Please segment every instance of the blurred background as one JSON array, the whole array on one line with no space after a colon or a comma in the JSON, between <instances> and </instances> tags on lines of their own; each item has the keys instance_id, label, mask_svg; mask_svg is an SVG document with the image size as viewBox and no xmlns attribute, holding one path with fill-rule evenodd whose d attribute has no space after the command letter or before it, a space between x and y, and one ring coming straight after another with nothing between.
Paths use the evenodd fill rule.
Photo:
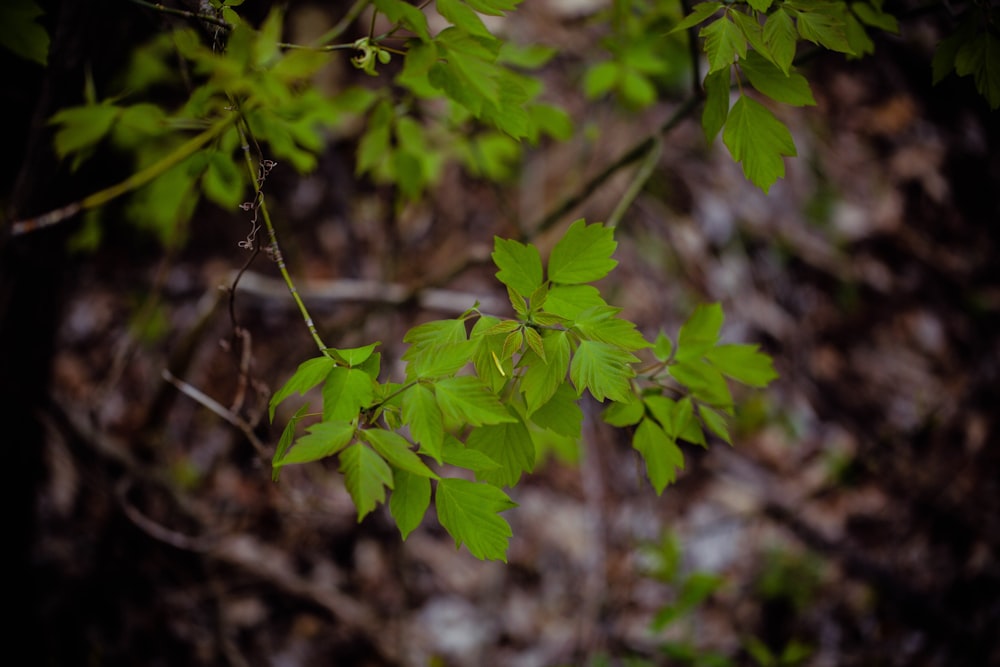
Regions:
<instances>
[{"instance_id":1,"label":"blurred background","mask_svg":"<svg viewBox=\"0 0 1000 667\"><path fill-rule=\"evenodd\" d=\"M672 336L698 303L722 302L725 340L760 343L782 376L766 390L740 393L733 444L685 449L686 469L661 497L653 493L626 435L602 425L598 403L586 404L585 437L578 451L551 451L511 495L520 506L504 514L514 529L508 564L477 561L430 519L404 542L383 508L359 523L334 463L291 467L273 484L268 458L293 407L268 425L265 402L316 348L266 252L251 262L231 303L225 288L246 261L247 216L206 205L196 211L185 243L168 250L113 211L94 249L80 250L79 219L2 242L0 262L0 410L8 468L11 639L38 665L510 666L779 665L1000 665L1000 253L1000 122L966 76L931 86L932 47L954 25L951 13L910 3L884 3L908 15L898 35L877 36L875 55L860 61L823 53L804 66L818 106L777 110L794 134L799 154L767 196L747 181L720 141L707 145L695 113L664 135L654 157L623 167L590 192L587 182L670 119L691 89L691 66L683 39L672 42L650 28L636 48L675 49L677 70L650 74L656 101L628 89L586 95L587 72L608 58L609 1L534 0L489 25L516 44L553 46L558 52L541 70L546 100L567 110L576 128L568 139L520 146L485 179L449 163L423 200L401 204L394 189L354 175L361 125L332 135L315 171L303 176L279 162L266 186L286 260L326 342L341 348L381 341L384 371L399 376L405 330L431 318L453 317L477 301L505 316L506 297L488 260L494 236L528 238L545 249L574 218L601 221L618 214L618 266L601 288L650 339L661 330ZM134 47L165 26L165 16L136 2L41 2L54 46L45 70L3 53L4 140L3 201L7 220L51 210L108 185L122 165L98 160L73 173L53 157L48 116L80 100L86 76L108 83ZM341 19L347 3L287 2L286 40L304 43ZM329 92L365 78L342 57L315 84ZM193 388L241 416L240 429L183 392ZM248 358L233 356L231 308L251 338ZM248 1L240 10L259 19L270 3ZM572 204L544 230L538 224L567 200ZM365 35L368 14L347 35Z\"/></svg>"}]
</instances>

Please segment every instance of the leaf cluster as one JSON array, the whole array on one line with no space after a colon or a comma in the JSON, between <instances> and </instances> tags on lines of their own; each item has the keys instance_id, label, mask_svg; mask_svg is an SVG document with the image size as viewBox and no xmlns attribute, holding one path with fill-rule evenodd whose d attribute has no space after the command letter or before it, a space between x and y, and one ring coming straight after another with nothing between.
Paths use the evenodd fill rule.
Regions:
<instances>
[{"instance_id":1,"label":"leaf cluster","mask_svg":"<svg viewBox=\"0 0 1000 667\"><path fill-rule=\"evenodd\" d=\"M311 414L305 405L287 422L273 461L276 479L282 467L336 456L361 520L389 497L388 508L404 538L422 522L433 497L438 520L454 539L480 558L504 559L511 531L499 513L516 505L503 489L516 486L524 473L534 470L542 452L555 441L572 448L581 438L583 415L580 403L585 394L608 405L603 417L609 424L630 429L634 447L644 459L651 483L660 494L684 463L678 440L707 445L706 432L729 441L725 418L733 413L733 399L724 377L754 386L764 386L776 377L769 358L750 345L719 345L722 315L719 305L699 308L680 331L676 347L663 333L650 343L618 309L608 304L593 283L604 279L617 263L612 257L616 247L612 228L579 220L568 228L544 264L537 246L496 237L492 255L500 282L506 286L514 317L497 317L473 308L456 318L420 323L404 335L406 372L402 383L379 381L380 357L374 345L346 350L328 348L323 356L305 361L271 400L271 415L286 398L319 388L323 409ZM636 371L641 351L652 351L654 364L641 375ZM296 436L305 418L317 419Z\"/></svg>"}]
</instances>

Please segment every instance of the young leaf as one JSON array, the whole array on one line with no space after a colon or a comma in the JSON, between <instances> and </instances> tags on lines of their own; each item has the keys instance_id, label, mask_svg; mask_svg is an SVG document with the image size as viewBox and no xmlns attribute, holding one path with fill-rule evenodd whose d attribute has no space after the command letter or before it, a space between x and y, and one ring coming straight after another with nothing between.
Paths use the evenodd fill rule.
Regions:
<instances>
[{"instance_id":1,"label":"young leaf","mask_svg":"<svg viewBox=\"0 0 1000 667\"><path fill-rule=\"evenodd\" d=\"M724 142L732 154L735 160L741 162L745 176L766 193L777 179L784 176L785 170L782 156L796 156L795 146L788 128L761 104L742 94L730 111L723 137Z\"/></svg>"},{"instance_id":2,"label":"young leaf","mask_svg":"<svg viewBox=\"0 0 1000 667\"><path fill-rule=\"evenodd\" d=\"M509 423L482 426L473 430L467 439L466 445L470 449L479 451L499 464L499 468L477 471L476 478L497 486L516 486L523 472L529 472L534 468L536 452L530 433L524 424L518 418Z\"/></svg>"},{"instance_id":3,"label":"young leaf","mask_svg":"<svg viewBox=\"0 0 1000 667\"><path fill-rule=\"evenodd\" d=\"M294 446L279 460L273 461L273 466L278 467L290 464L311 462L333 455L348 445L354 437L355 429L354 425L344 421L325 421L312 425L307 429L307 433L296 440Z\"/></svg>"},{"instance_id":4,"label":"young leaf","mask_svg":"<svg viewBox=\"0 0 1000 667\"><path fill-rule=\"evenodd\" d=\"M673 364L668 369L671 375L679 382L690 389L694 397L700 401L731 412L733 404L733 400L727 384L721 373L716 369L702 360L693 360Z\"/></svg>"},{"instance_id":5,"label":"young leaf","mask_svg":"<svg viewBox=\"0 0 1000 667\"><path fill-rule=\"evenodd\" d=\"M654 342L653 349L653 354L658 361L665 362L671 358L673 351L673 343L669 337L661 331L658 335Z\"/></svg>"},{"instance_id":6,"label":"young leaf","mask_svg":"<svg viewBox=\"0 0 1000 667\"><path fill-rule=\"evenodd\" d=\"M269 419L273 424L276 407L294 392L302 395L322 382L334 367L335 363L332 359L326 356L306 360L300 364L296 371L272 397L269 403Z\"/></svg>"},{"instance_id":7,"label":"young leaf","mask_svg":"<svg viewBox=\"0 0 1000 667\"><path fill-rule=\"evenodd\" d=\"M389 18L393 23L398 23L417 34L423 41L430 41L430 37L426 15L416 7L405 0L374 0L375 7Z\"/></svg>"},{"instance_id":8,"label":"young leaf","mask_svg":"<svg viewBox=\"0 0 1000 667\"><path fill-rule=\"evenodd\" d=\"M498 280L514 290L523 297L529 297L543 282L543 271L541 259L537 248L533 245L526 245L514 240L510 240L494 237L494 250L491 256L496 266L500 269L496 275Z\"/></svg>"},{"instance_id":9,"label":"young leaf","mask_svg":"<svg viewBox=\"0 0 1000 667\"><path fill-rule=\"evenodd\" d=\"M518 421L507 410L496 396L478 378L470 376L460 376L439 380L434 386L436 400L445 419L453 422L475 426Z\"/></svg>"},{"instance_id":10,"label":"young leaf","mask_svg":"<svg viewBox=\"0 0 1000 667\"><path fill-rule=\"evenodd\" d=\"M552 250L548 264L548 278L555 283L571 285L597 281L607 275L618 263L611 258L618 244L613 240L613 230L599 223L587 224L581 219L573 223Z\"/></svg>"},{"instance_id":11,"label":"young leaf","mask_svg":"<svg viewBox=\"0 0 1000 667\"><path fill-rule=\"evenodd\" d=\"M727 15L723 16L702 29L699 34L705 39L705 49L709 62L709 73L728 68L736 61L737 57L742 58L746 56L747 48L747 40L740 30Z\"/></svg>"},{"instance_id":12,"label":"young leaf","mask_svg":"<svg viewBox=\"0 0 1000 667\"><path fill-rule=\"evenodd\" d=\"M642 456L646 465L648 478L659 496L666 487L676 480L676 470L684 467L683 455L675 442L652 419L644 419L639 424L633 436L633 446Z\"/></svg>"},{"instance_id":13,"label":"young leaf","mask_svg":"<svg viewBox=\"0 0 1000 667\"><path fill-rule=\"evenodd\" d=\"M808 82L802 75L794 72L784 73L775 65L755 52L750 52L746 58L740 62L740 68L755 89L774 100L780 102L795 106L810 106L816 104Z\"/></svg>"},{"instance_id":14,"label":"young leaf","mask_svg":"<svg viewBox=\"0 0 1000 667\"><path fill-rule=\"evenodd\" d=\"M435 505L439 521L454 539L457 548L464 543L473 555L482 560L488 559L506 561L506 552L512 532L509 525L498 513L516 506L509 496L496 487L461 479L446 478L438 481L435 496Z\"/></svg>"},{"instance_id":15,"label":"young leaf","mask_svg":"<svg viewBox=\"0 0 1000 667\"><path fill-rule=\"evenodd\" d=\"M506 335L503 331L493 334L487 333L503 322L497 318L490 316L482 316L472 328L471 338L476 344L473 361L477 374L495 394L499 392L513 375L513 363L509 357L505 358L503 348ZM515 326L519 326L518 322L511 321Z\"/></svg>"},{"instance_id":16,"label":"young leaf","mask_svg":"<svg viewBox=\"0 0 1000 667\"><path fill-rule=\"evenodd\" d=\"M346 488L351 496L357 509L359 522L369 513L374 510L377 504L385 502L385 486L392 488L394 483L392 469L377 453L364 444L356 443L340 452L340 472L344 475Z\"/></svg>"},{"instance_id":17,"label":"young leaf","mask_svg":"<svg viewBox=\"0 0 1000 667\"><path fill-rule=\"evenodd\" d=\"M371 357L375 347L379 345L379 341L365 346L356 348L339 349L333 348L327 348L327 352L342 365L350 367L356 367L362 364Z\"/></svg>"},{"instance_id":18,"label":"young leaf","mask_svg":"<svg viewBox=\"0 0 1000 667\"><path fill-rule=\"evenodd\" d=\"M579 394L587 388L597 400L602 401L606 398L618 401L626 401L631 393L630 380L636 374L631 365L640 361L629 352L611 344L598 341L586 341L581 342L573 356L570 368L570 376Z\"/></svg>"},{"instance_id":19,"label":"young leaf","mask_svg":"<svg viewBox=\"0 0 1000 667\"><path fill-rule=\"evenodd\" d=\"M719 371L737 381L750 386L761 388L765 387L778 376L773 367L772 359L767 355L758 351L758 346L751 344L726 344L712 348L706 352L705 356Z\"/></svg>"},{"instance_id":20,"label":"young leaf","mask_svg":"<svg viewBox=\"0 0 1000 667\"><path fill-rule=\"evenodd\" d=\"M444 438L443 418L433 392L426 386L418 383L407 390L402 396L402 417L403 423L408 425L412 436L420 446L421 451L434 458L438 463L442 462L441 454Z\"/></svg>"},{"instance_id":21,"label":"young leaf","mask_svg":"<svg viewBox=\"0 0 1000 667\"><path fill-rule=\"evenodd\" d=\"M411 345L401 357L408 362L406 375L410 378L418 377L431 378L452 375L471 361L477 345L467 339L465 322L460 319L452 319L427 322L409 330L403 340Z\"/></svg>"},{"instance_id":22,"label":"young leaf","mask_svg":"<svg viewBox=\"0 0 1000 667\"><path fill-rule=\"evenodd\" d=\"M412 531L419 526L430 504L431 488L430 480L426 477L412 474L398 468L393 470L394 486L389 501L389 508L404 541Z\"/></svg>"},{"instance_id":23,"label":"young leaf","mask_svg":"<svg viewBox=\"0 0 1000 667\"><path fill-rule=\"evenodd\" d=\"M376 452L394 467L413 474L436 479L438 476L426 466L417 454L413 452L408 441L397 433L379 428L372 428L359 431L361 439L370 444Z\"/></svg>"},{"instance_id":24,"label":"young leaf","mask_svg":"<svg viewBox=\"0 0 1000 667\"><path fill-rule=\"evenodd\" d=\"M362 408L369 406L373 401L375 390L374 382L368 374L361 369L338 367L332 369L328 375L323 387L323 420L340 420L351 421L355 419Z\"/></svg>"}]
</instances>

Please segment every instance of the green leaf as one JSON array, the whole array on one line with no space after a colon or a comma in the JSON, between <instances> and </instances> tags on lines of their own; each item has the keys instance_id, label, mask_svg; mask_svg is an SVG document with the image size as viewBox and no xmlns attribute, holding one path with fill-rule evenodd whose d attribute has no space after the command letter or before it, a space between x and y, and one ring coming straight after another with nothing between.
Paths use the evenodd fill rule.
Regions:
<instances>
[{"instance_id":1,"label":"green leaf","mask_svg":"<svg viewBox=\"0 0 1000 667\"><path fill-rule=\"evenodd\" d=\"M725 416L714 410L701 405L699 408L699 415L707 428L713 433L722 439L728 444L732 445L732 441L728 429Z\"/></svg>"},{"instance_id":2,"label":"green leaf","mask_svg":"<svg viewBox=\"0 0 1000 667\"><path fill-rule=\"evenodd\" d=\"M550 288L544 307L545 312L558 316L567 320L574 320L581 312L596 306L607 306L598 289L590 285L557 285ZM536 316L535 320L540 322L540 318Z\"/></svg>"},{"instance_id":3,"label":"green leaf","mask_svg":"<svg viewBox=\"0 0 1000 667\"><path fill-rule=\"evenodd\" d=\"M599 401L609 398L618 401L625 401L631 393L630 379L636 375L631 365L640 360L627 351L608 343L584 340L580 343L572 359L570 370L570 376L579 394L586 388Z\"/></svg>"},{"instance_id":4,"label":"green leaf","mask_svg":"<svg viewBox=\"0 0 1000 667\"><path fill-rule=\"evenodd\" d=\"M596 306L579 313L575 319L574 328L583 338L605 342L630 351L648 348L650 345L636 328L635 323L615 316L622 309L609 306Z\"/></svg>"},{"instance_id":5,"label":"green leaf","mask_svg":"<svg viewBox=\"0 0 1000 667\"><path fill-rule=\"evenodd\" d=\"M896 17L874 6L869 2L855 2L850 5L851 11L865 24L895 34L899 34L899 25Z\"/></svg>"},{"instance_id":6,"label":"green leaf","mask_svg":"<svg viewBox=\"0 0 1000 667\"><path fill-rule=\"evenodd\" d=\"M776 65L786 74L790 73L796 50L798 35L793 20L783 8L780 7L766 18L763 30L764 40Z\"/></svg>"},{"instance_id":7,"label":"green leaf","mask_svg":"<svg viewBox=\"0 0 1000 667\"><path fill-rule=\"evenodd\" d=\"M639 424L633 436L633 446L643 457L646 466L648 478L659 496L667 486L675 481L677 469L683 469L684 465L683 455L673 439L667 436L663 429L650 419L644 419Z\"/></svg>"},{"instance_id":8,"label":"green leaf","mask_svg":"<svg viewBox=\"0 0 1000 667\"><path fill-rule=\"evenodd\" d=\"M446 464L477 472L496 470L501 465L481 451L468 448L453 436L446 435L442 455Z\"/></svg>"},{"instance_id":9,"label":"green leaf","mask_svg":"<svg viewBox=\"0 0 1000 667\"><path fill-rule=\"evenodd\" d=\"M407 373L408 378L418 377L431 378L454 374L471 360L476 348L475 342L470 342L467 337L465 321L459 319L429 321L411 329L404 335L403 341L411 345L402 356L403 360L408 362Z\"/></svg>"},{"instance_id":10,"label":"green leaf","mask_svg":"<svg viewBox=\"0 0 1000 667\"><path fill-rule=\"evenodd\" d=\"M553 249L548 261L548 279L555 283L569 285L593 282L599 280L605 276L617 265L617 261L611 258L618 244L613 240L613 229L598 223L587 224L582 218L572 224Z\"/></svg>"},{"instance_id":11,"label":"green leaf","mask_svg":"<svg viewBox=\"0 0 1000 667\"><path fill-rule=\"evenodd\" d=\"M706 358L723 374L737 381L750 386L761 388L765 387L778 376L773 367L772 359L767 355L758 351L758 346L753 344L727 344L712 348L706 352Z\"/></svg>"},{"instance_id":12,"label":"green leaf","mask_svg":"<svg viewBox=\"0 0 1000 667\"><path fill-rule=\"evenodd\" d=\"M479 15L467 5L459 0L435 0L436 7L441 16L456 26L470 33L489 37L493 37L483 22Z\"/></svg>"},{"instance_id":13,"label":"green leaf","mask_svg":"<svg viewBox=\"0 0 1000 667\"><path fill-rule=\"evenodd\" d=\"M605 409L602 414L602 419L607 423L612 426L621 428L638 424L644 416L645 412L645 408L643 402L633 394L629 396L627 400L611 402Z\"/></svg>"},{"instance_id":14,"label":"green leaf","mask_svg":"<svg viewBox=\"0 0 1000 667\"><path fill-rule=\"evenodd\" d=\"M297 426L300 420L303 418L309 407L308 403L302 405L288 421L283 430L274 454L272 458L272 480L276 482L278 481L280 467L278 463L285 455L293 443Z\"/></svg>"},{"instance_id":15,"label":"green leaf","mask_svg":"<svg viewBox=\"0 0 1000 667\"><path fill-rule=\"evenodd\" d=\"M661 331L658 335L653 346L653 354L658 361L665 362L669 360L673 353L673 343L669 337Z\"/></svg>"},{"instance_id":16,"label":"green leaf","mask_svg":"<svg viewBox=\"0 0 1000 667\"><path fill-rule=\"evenodd\" d=\"M780 102L795 106L811 106L816 104L808 82L802 75L794 72L787 74L769 61L755 52L750 52L746 58L740 62L740 68L755 89L774 100Z\"/></svg>"},{"instance_id":17,"label":"green leaf","mask_svg":"<svg viewBox=\"0 0 1000 667\"><path fill-rule=\"evenodd\" d=\"M621 65L614 61L604 61L588 68L584 76L583 85L584 93L588 99L595 99L601 97L615 88L621 76Z\"/></svg>"},{"instance_id":18,"label":"green leaf","mask_svg":"<svg viewBox=\"0 0 1000 667\"><path fill-rule=\"evenodd\" d=\"M392 488L394 483L392 470L381 456L364 444L356 443L340 452L340 472L344 475L346 488L351 496L358 512L358 522L375 509L376 505L385 501L385 487Z\"/></svg>"},{"instance_id":19,"label":"green leaf","mask_svg":"<svg viewBox=\"0 0 1000 667\"><path fill-rule=\"evenodd\" d=\"M796 156L795 146L788 128L761 104L742 94L730 111L723 136L723 140L736 161L741 162L745 176L766 193L777 179L784 176L786 170L781 156Z\"/></svg>"},{"instance_id":20,"label":"green leaf","mask_svg":"<svg viewBox=\"0 0 1000 667\"><path fill-rule=\"evenodd\" d=\"M733 403L732 397L724 378L720 372L712 366L702 360L692 360L673 364L668 369L671 375L679 382L690 389L694 397L698 400L727 410L731 410Z\"/></svg>"},{"instance_id":21,"label":"green leaf","mask_svg":"<svg viewBox=\"0 0 1000 667\"><path fill-rule=\"evenodd\" d=\"M719 303L699 305L680 329L678 337L678 348L677 355L679 359L692 359L701 357L706 350L716 344L719 339L724 319L723 309Z\"/></svg>"},{"instance_id":22,"label":"green leaf","mask_svg":"<svg viewBox=\"0 0 1000 667\"><path fill-rule=\"evenodd\" d=\"M348 445L354 437L355 429L354 425L344 421L324 421L310 426L307 430L307 434L297 439L292 447L285 456L272 463L277 467L290 464L311 462L334 455Z\"/></svg>"},{"instance_id":23,"label":"green leaf","mask_svg":"<svg viewBox=\"0 0 1000 667\"><path fill-rule=\"evenodd\" d=\"M481 13L496 16L501 16L506 12L514 10L523 0L466 0L467 3L475 10Z\"/></svg>"},{"instance_id":24,"label":"green leaf","mask_svg":"<svg viewBox=\"0 0 1000 667\"><path fill-rule=\"evenodd\" d=\"M384 14L394 23L398 23L412 31L425 41L431 41L426 15L416 7L403 0L374 0L375 7Z\"/></svg>"},{"instance_id":25,"label":"green leaf","mask_svg":"<svg viewBox=\"0 0 1000 667\"><path fill-rule=\"evenodd\" d=\"M805 39L834 51L854 55L854 50L849 42L845 31L846 23L842 16L822 11L798 11L796 15L798 32Z\"/></svg>"},{"instance_id":26,"label":"green leaf","mask_svg":"<svg viewBox=\"0 0 1000 667\"><path fill-rule=\"evenodd\" d=\"M486 333L504 321L495 317L489 316L482 316L472 328L471 339L477 343L473 357L473 363L477 374L494 393L499 393L513 374L513 363L511 359L503 357L503 350L506 333L501 332L492 334ZM506 320L517 326L517 322Z\"/></svg>"},{"instance_id":27,"label":"green leaf","mask_svg":"<svg viewBox=\"0 0 1000 667\"><path fill-rule=\"evenodd\" d=\"M457 377L441 379L434 384L436 400L445 419L456 423L476 426L518 421L507 410L496 396L478 378L470 376L461 376Z\"/></svg>"},{"instance_id":28,"label":"green leaf","mask_svg":"<svg viewBox=\"0 0 1000 667\"><path fill-rule=\"evenodd\" d=\"M526 369L521 379L520 388L525 398L527 411L529 415L549 400L566 379L570 361L570 345L566 331L548 330L542 338L542 344L546 354L544 360L533 352L526 354L522 362Z\"/></svg>"},{"instance_id":29,"label":"green leaf","mask_svg":"<svg viewBox=\"0 0 1000 667\"><path fill-rule=\"evenodd\" d=\"M569 383L563 383L557 389L549 400L531 414L531 420L537 425L543 428L549 429L557 434L573 438L580 438L582 431L583 412L578 402L577 394Z\"/></svg>"},{"instance_id":30,"label":"green leaf","mask_svg":"<svg viewBox=\"0 0 1000 667\"><path fill-rule=\"evenodd\" d=\"M426 477L412 474L398 468L393 470L394 486L389 501L390 512L395 521L404 542L409 534L419 526L430 504L431 486L430 480Z\"/></svg>"},{"instance_id":31,"label":"green leaf","mask_svg":"<svg viewBox=\"0 0 1000 667\"><path fill-rule=\"evenodd\" d=\"M678 401L657 394L644 397L643 401L646 408L664 430L670 438L677 439L685 432L693 415L693 406L688 396Z\"/></svg>"},{"instance_id":32,"label":"green leaf","mask_svg":"<svg viewBox=\"0 0 1000 667\"><path fill-rule=\"evenodd\" d=\"M963 76L972 74L978 91L987 101L991 109L997 109L1000 105L1000 40L988 30L983 30L959 49L955 58L955 70L958 75Z\"/></svg>"},{"instance_id":33,"label":"green leaf","mask_svg":"<svg viewBox=\"0 0 1000 667\"><path fill-rule=\"evenodd\" d=\"M353 368L335 367L330 372L327 377L322 390L323 402L323 420L339 420L352 421L357 417L361 409L372 404L375 393L375 385L370 376L362 370Z\"/></svg>"},{"instance_id":34,"label":"green leaf","mask_svg":"<svg viewBox=\"0 0 1000 667\"><path fill-rule=\"evenodd\" d=\"M32 0L5 0L0 5L0 45L22 58L46 66L50 43L49 35L45 29L37 20L45 12Z\"/></svg>"},{"instance_id":35,"label":"green leaf","mask_svg":"<svg viewBox=\"0 0 1000 667\"><path fill-rule=\"evenodd\" d=\"M727 14L700 30L699 35L705 39L705 51L708 57L709 65L709 73L729 68L736 61L737 57L742 58L746 56L747 48L747 40L740 30L732 21Z\"/></svg>"},{"instance_id":36,"label":"green leaf","mask_svg":"<svg viewBox=\"0 0 1000 667\"><path fill-rule=\"evenodd\" d=\"M748 0L748 4L755 10L758 12L765 12L769 9L772 4L773 0Z\"/></svg>"},{"instance_id":37,"label":"green leaf","mask_svg":"<svg viewBox=\"0 0 1000 667\"><path fill-rule=\"evenodd\" d=\"M335 362L327 356L322 356L305 361L300 364L296 371L272 397L269 403L269 419L273 424L276 407L289 396L294 393L304 394L311 389L323 382L335 366Z\"/></svg>"},{"instance_id":38,"label":"green leaf","mask_svg":"<svg viewBox=\"0 0 1000 667\"><path fill-rule=\"evenodd\" d=\"M343 365L350 367L358 367L370 358L375 348L380 343L376 342L362 347L341 349L333 348L327 348L327 352L335 359Z\"/></svg>"},{"instance_id":39,"label":"green leaf","mask_svg":"<svg viewBox=\"0 0 1000 667\"><path fill-rule=\"evenodd\" d=\"M683 30L686 30L701 23L714 14L725 5L721 2L702 2L693 7L691 13L672 28L668 34Z\"/></svg>"},{"instance_id":40,"label":"green leaf","mask_svg":"<svg viewBox=\"0 0 1000 667\"><path fill-rule=\"evenodd\" d=\"M416 453L412 451L410 443L403 437L397 433L379 428L363 429L359 432L361 439L368 443L387 461L394 467L412 474L437 479L437 475L427 467Z\"/></svg>"},{"instance_id":41,"label":"green leaf","mask_svg":"<svg viewBox=\"0 0 1000 667\"><path fill-rule=\"evenodd\" d=\"M536 452L530 433L525 425L519 419L513 418L510 423L487 425L474 429L467 439L466 445L470 449L481 452L499 464L499 468L476 471L477 479L498 486L516 486L523 472L529 472L534 468Z\"/></svg>"},{"instance_id":42,"label":"green leaf","mask_svg":"<svg viewBox=\"0 0 1000 667\"><path fill-rule=\"evenodd\" d=\"M712 143L725 123L729 112L730 98L730 83L731 73L730 69L724 68L708 74L704 79L705 99L705 104L702 116L702 125L706 141Z\"/></svg>"},{"instance_id":43,"label":"green leaf","mask_svg":"<svg viewBox=\"0 0 1000 667\"><path fill-rule=\"evenodd\" d=\"M108 134L121 113L121 108L108 104L101 104L66 108L61 110L52 116L50 123L61 126L54 136L54 144L57 155L62 159L75 152L92 148Z\"/></svg>"},{"instance_id":44,"label":"green leaf","mask_svg":"<svg viewBox=\"0 0 1000 667\"><path fill-rule=\"evenodd\" d=\"M443 418L433 392L428 387L418 383L402 394L402 417L403 423L409 426L412 436L420 446L421 451L434 458L438 463L442 462L441 453L444 440Z\"/></svg>"},{"instance_id":45,"label":"green leaf","mask_svg":"<svg viewBox=\"0 0 1000 667\"><path fill-rule=\"evenodd\" d=\"M243 186L242 175L230 157L217 152L208 153L208 164L201 181L203 191L207 198L223 208L234 209L243 201Z\"/></svg>"},{"instance_id":46,"label":"green leaf","mask_svg":"<svg viewBox=\"0 0 1000 667\"><path fill-rule=\"evenodd\" d=\"M492 258L499 270L496 275L498 280L514 290L523 297L529 297L543 282L543 269L541 259L537 248L533 245L526 245L517 241L495 237Z\"/></svg>"},{"instance_id":47,"label":"green leaf","mask_svg":"<svg viewBox=\"0 0 1000 667\"><path fill-rule=\"evenodd\" d=\"M439 521L453 538L457 548L464 543L473 555L482 560L500 560L506 562L506 552L512 532L509 525L498 513L517 506L504 492L493 486L460 479L445 478L438 481L435 497L435 504Z\"/></svg>"}]
</instances>

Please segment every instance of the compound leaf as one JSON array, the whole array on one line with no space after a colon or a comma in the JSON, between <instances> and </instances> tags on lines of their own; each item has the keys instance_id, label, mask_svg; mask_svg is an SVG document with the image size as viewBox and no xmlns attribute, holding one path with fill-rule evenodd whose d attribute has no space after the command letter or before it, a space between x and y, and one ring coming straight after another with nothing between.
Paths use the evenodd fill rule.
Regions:
<instances>
[{"instance_id":1,"label":"compound leaf","mask_svg":"<svg viewBox=\"0 0 1000 667\"><path fill-rule=\"evenodd\" d=\"M767 355L759 351L757 345L751 344L727 344L714 347L706 352L705 357L723 374L737 381L750 386L761 388L765 387L778 376L773 367L772 359Z\"/></svg>"},{"instance_id":2,"label":"compound leaf","mask_svg":"<svg viewBox=\"0 0 1000 667\"><path fill-rule=\"evenodd\" d=\"M701 30L699 34L705 39L705 51L708 57L710 73L730 67L738 57L742 58L746 56L747 48L747 40L739 28L728 16L724 15Z\"/></svg>"},{"instance_id":3,"label":"compound leaf","mask_svg":"<svg viewBox=\"0 0 1000 667\"><path fill-rule=\"evenodd\" d=\"M795 106L810 106L816 104L808 82L802 75L795 72L784 73L779 67L755 52L750 52L746 58L740 62L740 68L755 89L774 100L780 102Z\"/></svg>"},{"instance_id":4,"label":"compound leaf","mask_svg":"<svg viewBox=\"0 0 1000 667\"><path fill-rule=\"evenodd\" d=\"M322 390L323 400L323 420L343 420L350 421L356 418L361 408L369 406L373 401L375 393L375 384L369 374L359 369L337 366L331 370L327 377Z\"/></svg>"},{"instance_id":5,"label":"compound leaf","mask_svg":"<svg viewBox=\"0 0 1000 667\"><path fill-rule=\"evenodd\" d=\"M441 453L444 440L443 418L434 394L428 387L418 383L406 391L402 397L402 417L403 423L408 425L412 436L420 446L422 452L426 453L440 463L442 462Z\"/></svg>"}]
</instances>

